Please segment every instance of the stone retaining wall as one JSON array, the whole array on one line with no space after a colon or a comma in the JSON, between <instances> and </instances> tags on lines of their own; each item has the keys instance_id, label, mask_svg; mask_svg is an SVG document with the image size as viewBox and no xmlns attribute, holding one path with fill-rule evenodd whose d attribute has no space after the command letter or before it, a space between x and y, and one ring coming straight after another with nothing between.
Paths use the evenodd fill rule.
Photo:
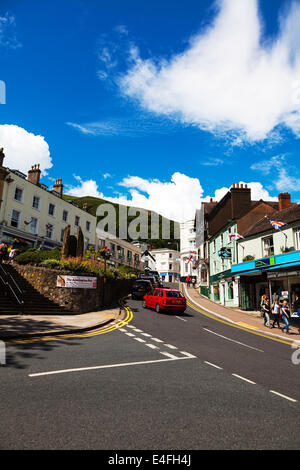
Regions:
<instances>
[{"instance_id":1,"label":"stone retaining wall","mask_svg":"<svg viewBox=\"0 0 300 470\"><path fill-rule=\"evenodd\" d=\"M122 279L111 280L91 274L82 273L82 274L72 272L27 265L19 265L14 262L14 267L37 291L57 304L63 307L71 313L85 313L100 310L112 306L117 305L117 301L122 297L128 294L131 290L132 280ZM57 287L57 275L64 275L97 277L97 289L64 288Z\"/></svg>"}]
</instances>

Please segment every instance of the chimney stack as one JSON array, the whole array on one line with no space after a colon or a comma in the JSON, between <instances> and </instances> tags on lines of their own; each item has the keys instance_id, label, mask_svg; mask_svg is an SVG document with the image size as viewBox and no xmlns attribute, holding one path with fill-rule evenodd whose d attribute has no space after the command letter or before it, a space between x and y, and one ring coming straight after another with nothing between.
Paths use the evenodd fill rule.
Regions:
<instances>
[{"instance_id":1,"label":"chimney stack","mask_svg":"<svg viewBox=\"0 0 300 470\"><path fill-rule=\"evenodd\" d=\"M3 162L5 157L4 150L3 148L0 148L0 167L3 167Z\"/></svg>"},{"instance_id":2,"label":"chimney stack","mask_svg":"<svg viewBox=\"0 0 300 470\"><path fill-rule=\"evenodd\" d=\"M287 208L291 207L292 203L291 202L291 195L288 193L281 193L278 195L279 207L279 211L283 210Z\"/></svg>"},{"instance_id":3,"label":"chimney stack","mask_svg":"<svg viewBox=\"0 0 300 470\"><path fill-rule=\"evenodd\" d=\"M31 170L28 171L28 181L36 185L39 185L40 178L41 172L40 168L40 164L38 164L31 167Z\"/></svg>"},{"instance_id":4,"label":"chimney stack","mask_svg":"<svg viewBox=\"0 0 300 470\"><path fill-rule=\"evenodd\" d=\"M54 190L62 196L63 194L63 188L62 179L56 179L55 183L53 187Z\"/></svg>"}]
</instances>

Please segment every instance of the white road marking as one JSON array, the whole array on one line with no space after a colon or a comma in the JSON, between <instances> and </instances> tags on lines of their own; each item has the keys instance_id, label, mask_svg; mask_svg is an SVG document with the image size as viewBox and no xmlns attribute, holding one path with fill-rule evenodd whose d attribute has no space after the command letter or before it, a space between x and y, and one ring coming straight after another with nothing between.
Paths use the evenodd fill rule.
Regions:
<instances>
[{"instance_id":1,"label":"white road marking","mask_svg":"<svg viewBox=\"0 0 300 470\"><path fill-rule=\"evenodd\" d=\"M187 320L177 316L175 317L181 320L186 322Z\"/></svg>"},{"instance_id":2,"label":"white road marking","mask_svg":"<svg viewBox=\"0 0 300 470\"><path fill-rule=\"evenodd\" d=\"M147 337L151 337L151 335L147 333L142 333L142 335Z\"/></svg>"},{"instance_id":3,"label":"white road marking","mask_svg":"<svg viewBox=\"0 0 300 470\"><path fill-rule=\"evenodd\" d=\"M131 333L127 332L125 334L131 337L135 337L135 335Z\"/></svg>"},{"instance_id":4,"label":"white road marking","mask_svg":"<svg viewBox=\"0 0 300 470\"><path fill-rule=\"evenodd\" d=\"M128 328L135 328L135 326L131 325L127 325Z\"/></svg>"},{"instance_id":5,"label":"white road marking","mask_svg":"<svg viewBox=\"0 0 300 470\"><path fill-rule=\"evenodd\" d=\"M189 358L195 358L197 357L189 353L182 351L180 351L180 353Z\"/></svg>"},{"instance_id":6,"label":"white road marking","mask_svg":"<svg viewBox=\"0 0 300 470\"><path fill-rule=\"evenodd\" d=\"M158 347L152 344L148 343L146 343L146 347L147 346L150 348L154 349L158 349Z\"/></svg>"},{"instance_id":7,"label":"white road marking","mask_svg":"<svg viewBox=\"0 0 300 470\"><path fill-rule=\"evenodd\" d=\"M206 328L203 328L204 330L222 338L227 340L238 344L251 349L258 351L263 353L264 351L254 347L248 345L237 341L219 334L210 330Z\"/></svg>"},{"instance_id":8,"label":"white road marking","mask_svg":"<svg viewBox=\"0 0 300 470\"><path fill-rule=\"evenodd\" d=\"M135 328L134 329L135 332L140 332L141 334L142 330Z\"/></svg>"},{"instance_id":9,"label":"white road marking","mask_svg":"<svg viewBox=\"0 0 300 470\"><path fill-rule=\"evenodd\" d=\"M137 365L150 364L155 363L166 362L190 359L187 357L178 357L174 356L174 358L145 361L128 363L123 363L115 364L100 366L94 366L90 367L78 368L69 369L44 372L29 374L28 376L30 377L34 377L50 375L60 374L72 372L79 372L83 371L103 369L110 368L123 367Z\"/></svg>"},{"instance_id":10,"label":"white road marking","mask_svg":"<svg viewBox=\"0 0 300 470\"><path fill-rule=\"evenodd\" d=\"M163 343L163 341L157 338L152 338L152 340L159 343Z\"/></svg>"},{"instance_id":11,"label":"white road marking","mask_svg":"<svg viewBox=\"0 0 300 470\"><path fill-rule=\"evenodd\" d=\"M248 379L233 373L232 375L240 379L252 384L256 384L256 383Z\"/></svg>"},{"instance_id":12,"label":"white road marking","mask_svg":"<svg viewBox=\"0 0 300 470\"><path fill-rule=\"evenodd\" d=\"M222 367L220 367L214 364L207 361L204 361L205 363L209 365L218 369L222 369Z\"/></svg>"},{"instance_id":13,"label":"white road marking","mask_svg":"<svg viewBox=\"0 0 300 470\"><path fill-rule=\"evenodd\" d=\"M173 359L177 358L177 356L171 354L166 352L161 352L159 353Z\"/></svg>"},{"instance_id":14,"label":"white road marking","mask_svg":"<svg viewBox=\"0 0 300 470\"><path fill-rule=\"evenodd\" d=\"M119 331L124 332L128 331L127 330L123 328L119 328Z\"/></svg>"},{"instance_id":15,"label":"white road marking","mask_svg":"<svg viewBox=\"0 0 300 470\"><path fill-rule=\"evenodd\" d=\"M169 348L172 349L178 349L178 348L172 345L168 344L164 344L164 346Z\"/></svg>"},{"instance_id":16,"label":"white road marking","mask_svg":"<svg viewBox=\"0 0 300 470\"><path fill-rule=\"evenodd\" d=\"M284 395L272 390L270 390L270 392L279 396L293 402L297 402L298 401L294 399Z\"/></svg>"},{"instance_id":17,"label":"white road marking","mask_svg":"<svg viewBox=\"0 0 300 470\"><path fill-rule=\"evenodd\" d=\"M140 342L141 342L145 343L146 341L140 338L136 337L134 339Z\"/></svg>"}]
</instances>

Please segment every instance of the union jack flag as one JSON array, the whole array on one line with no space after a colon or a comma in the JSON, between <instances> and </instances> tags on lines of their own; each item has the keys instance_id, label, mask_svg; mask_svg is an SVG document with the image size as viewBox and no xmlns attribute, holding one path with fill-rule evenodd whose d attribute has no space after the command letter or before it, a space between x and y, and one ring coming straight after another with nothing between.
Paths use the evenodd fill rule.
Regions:
<instances>
[{"instance_id":1,"label":"union jack flag","mask_svg":"<svg viewBox=\"0 0 300 470\"><path fill-rule=\"evenodd\" d=\"M193 259L193 258L191 255L188 259L187 263L189 264Z\"/></svg>"},{"instance_id":2,"label":"union jack flag","mask_svg":"<svg viewBox=\"0 0 300 470\"><path fill-rule=\"evenodd\" d=\"M279 221L273 221L268 218L267 219L268 221L272 226L275 230L277 230L284 226L285 225L287 224Z\"/></svg>"},{"instance_id":3,"label":"union jack flag","mask_svg":"<svg viewBox=\"0 0 300 470\"><path fill-rule=\"evenodd\" d=\"M51 224L46 224L45 228L46 226L46 230L52 231L53 229L53 225Z\"/></svg>"}]
</instances>

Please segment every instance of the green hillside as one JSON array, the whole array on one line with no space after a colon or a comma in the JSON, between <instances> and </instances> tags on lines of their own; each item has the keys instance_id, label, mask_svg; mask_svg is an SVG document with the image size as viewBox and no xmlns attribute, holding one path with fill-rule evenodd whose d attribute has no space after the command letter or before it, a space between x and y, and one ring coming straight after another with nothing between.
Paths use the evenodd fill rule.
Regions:
<instances>
[{"instance_id":1,"label":"green hillside","mask_svg":"<svg viewBox=\"0 0 300 470\"><path fill-rule=\"evenodd\" d=\"M128 224L129 225L131 221L135 219L140 213L147 213L149 231L148 232L148 239L144 241L155 248L168 248L177 249L176 242L179 247L179 240L174 238L174 227L178 227L178 222L170 221L170 239L162 239L162 223L163 217L159 215L159 239L151 239L150 226L151 226L150 221L151 223L150 211L144 210L146 209L137 208L138 211L137 216L127 216ZM125 207L128 213L129 206L125 206L118 204L102 199L90 196L78 197L67 195L63 195L63 199L75 202L82 209L85 203L87 206L87 211L95 216L97 209L99 205L104 204L110 203L115 207L116 213L116 219L117 236L119 236L119 210L120 206ZM133 241L131 238L127 238L128 241ZM170 219L163 218L167 221ZM98 217L98 222L100 219Z\"/></svg>"}]
</instances>

